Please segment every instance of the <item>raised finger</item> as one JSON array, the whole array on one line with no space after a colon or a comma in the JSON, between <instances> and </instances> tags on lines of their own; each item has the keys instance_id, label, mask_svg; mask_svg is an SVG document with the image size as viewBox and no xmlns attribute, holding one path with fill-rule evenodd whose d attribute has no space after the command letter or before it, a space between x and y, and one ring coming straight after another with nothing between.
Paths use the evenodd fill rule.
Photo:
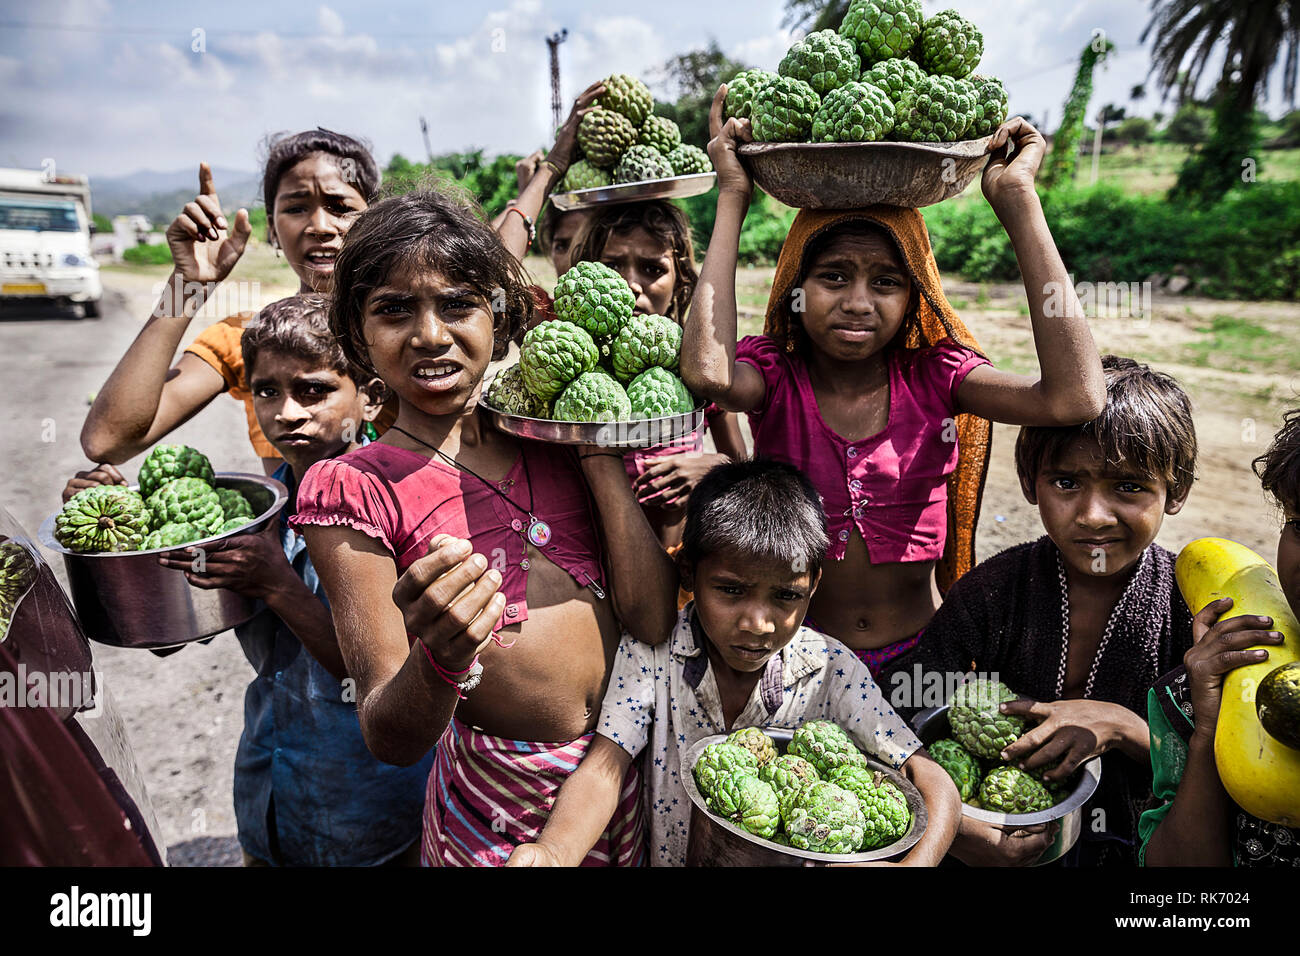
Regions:
<instances>
[{"instance_id":1,"label":"raised finger","mask_svg":"<svg viewBox=\"0 0 1300 956\"><path fill-rule=\"evenodd\" d=\"M199 195L216 196L216 191L210 166L205 162L201 162L199 166Z\"/></svg>"},{"instance_id":2,"label":"raised finger","mask_svg":"<svg viewBox=\"0 0 1300 956\"><path fill-rule=\"evenodd\" d=\"M710 107L709 122L710 138L717 138L721 133L723 126L723 116L727 86L724 82L717 90Z\"/></svg>"}]
</instances>

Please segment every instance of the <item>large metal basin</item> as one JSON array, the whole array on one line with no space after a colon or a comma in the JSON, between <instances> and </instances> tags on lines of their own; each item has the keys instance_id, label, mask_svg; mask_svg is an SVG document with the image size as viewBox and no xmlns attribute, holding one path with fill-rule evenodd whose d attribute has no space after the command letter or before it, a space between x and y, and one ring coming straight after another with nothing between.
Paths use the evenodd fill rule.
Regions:
<instances>
[{"instance_id":1,"label":"large metal basin","mask_svg":"<svg viewBox=\"0 0 1300 956\"><path fill-rule=\"evenodd\" d=\"M1071 849L1078 839L1083 827L1083 806L1091 797L1099 784L1101 773L1101 759L1095 756L1080 767L1080 779L1073 792L1063 801L1046 810L1029 814L1007 814L981 809L962 803L963 815L1008 829L1022 828L1055 821L1061 823L1055 839L1033 865L1042 865L1058 859ZM913 720L916 732L923 744L927 745L952 734L947 716L948 706L944 706L918 713Z\"/></svg>"},{"instance_id":2,"label":"large metal basin","mask_svg":"<svg viewBox=\"0 0 1300 956\"><path fill-rule=\"evenodd\" d=\"M903 774L869 757L868 767L885 773L905 795L912 818L908 832L896 843L875 850L849 854L829 854L782 846L754 835L709 811L706 800L695 785L692 769L700 753L710 744L725 741L727 735L714 735L699 740L681 755L680 778L692 803L690 830L687 852L687 866L813 866L840 863L868 862L899 857L919 841L928 823L927 810L919 791ZM775 741L779 752L784 753L792 737L792 730L770 727L766 732Z\"/></svg>"},{"instance_id":3,"label":"large metal basin","mask_svg":"<svg viewBox=\"0 0 1300 956\"><path fill-rule=\"evenodd\" d=\"M157 556L177 548L115 553L83 554L70 551L57 542L53 534L54 514L40 526L38 535L43 546L62 555L73 600L85 634L97 642L122 647L157 649L179 646L209 637L248 621L257 611L257 602L227 589L204 589L191 586L182 571L159 566ZM245 495L258 514L246 526L182 546L220 550L226 538L259 532L278 516L289 498L285 485L261 474L217 473L214 486L234 489Z\"/></svg>"}]
</instances>

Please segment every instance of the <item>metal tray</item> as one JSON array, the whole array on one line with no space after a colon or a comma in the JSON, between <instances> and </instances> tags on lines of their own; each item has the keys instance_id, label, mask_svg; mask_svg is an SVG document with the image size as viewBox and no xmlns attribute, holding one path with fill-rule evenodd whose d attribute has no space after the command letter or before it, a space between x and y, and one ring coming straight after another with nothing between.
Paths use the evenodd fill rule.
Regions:
<instances>
[{"instance_id":1,"label":"metal tray","mask_svg":"<svg viewBox=\"0 0 1300 956\"><path fill-rule=\"evenodd\" d=\"M689 412L657 419L643 419L613 422L572 422L537 419L505 413L482 401L480 405L498 430L520 437L561 444L588 444L614 448L642 448L666 445L695 434L704 424L704 404Z\"/></svg>"},{"instance_id":2,"label":"metal tray","mask_svg":"<svg viewBox=\"0 0 1300 956\"><path fill-rule=\"evenodd\" d=\"M754 835L708 810L707 802L696 786L692 771L697 758L707 745L727 740L727 735L713 735L698 741L681 754L680 779L693 803L686 863L691 866L813 866L824 864L869 862L899 857L919 842L928 824L928 813L919 791L903 774L869 757L866 764L872 769L883 772L905 794L912 819L908 832L894 844L873 850L849 854L835 854L807 851L781 845ZM775 741L779 752L784 753L792 737L792 729L769 728L764 731Z\"/></svg>"},{"instance_id":3,"label":"metal tray","mask_svg":"<svg viewBox=\"0 0 1300 956\"><path fill-rule=\"evenodd\" d=\"M710 172L654 180L592 188L552 194L549 201L558 209L564 211L589 208L601 205L687 197L704 194L712 189L716 180L716 173Z\"/></svg>"},{"instance_id":4,"label":"metal tray","mask_svg":"<svg viewBox=\"0 0 1300 956\"><path fill-rule=\"evenodd\" d=\"M871 142L861 143L746 143L737 152L758 185L783 204L799 208L854 209L878 203L909 207L932 205L961 193L984 168L990 136L979 139L950 143Z\"/></svg>"}]
</instances>

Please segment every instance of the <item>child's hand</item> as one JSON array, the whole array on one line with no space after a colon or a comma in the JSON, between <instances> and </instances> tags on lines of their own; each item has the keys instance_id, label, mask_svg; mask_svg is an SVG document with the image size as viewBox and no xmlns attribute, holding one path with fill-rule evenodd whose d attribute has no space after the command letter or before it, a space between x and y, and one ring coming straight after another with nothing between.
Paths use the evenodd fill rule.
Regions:
<instances>
[{"instance_id":1,"label":"child's hand","mask_svg":"<svg viewBox=\"0 0 1300 956\"><path fill-rule=\"evenodd\" d=\"M247 211L242 208L237 211L233 232L227 232L228 225L221 208L208 164L201 163L199 169L199 193L170 224L165 233L176 271L185 281L206 282L219 282L227 276L241 257L251 233L251 226Z\"/></svg>"},{"instance_id":2,"label":"child's hand","mask_svg":"<svg viewBox=\"0 0 1300 956\"><path fill-rule=\"evenodd\" d=\"M509 867L559 867L563 865L552 849L544 844L530 844L526 843L516 846L512 851L505 865Z\"/></svg>"},{"instance_id":3,"label":"child's hand","mask_svg":"<svg viewBox=\"0 0 1300 956\"><path fill-rule=\"evenodd\" d=\"M539 148L529 155L518 160L515 166L515 172L518 192L522 192L537 171L539 166L546 157L545 152Z\"/></svg>"},{"instance_id":4,"label":"child's hand","mask_svg":"<svg viewBox=\"0 0 1300 956\"><path fill-rule=\"evenodd\" d=\"M182 548L159 555L158 562L162 566L183 571L190 585L203 589L226 588L253 599L265 599L286 580L285 571L297 581L283 550L276 523L272 522L264 532L240 535L227 539L214 549L207 546Z\"/></svg>"},{"instance_id":5,"label":"child's hand","mask_svg":"<svg viewBox=\"0 0 1300 956\"><path fill-rule=\"evenodd\" d=\"M583 117L589 112L594 100L606 91L602 81L597 81L584 90L577 98L565 122L556 133L555 143L546 158L556 165L562 175L569 167L576 142L576 133Z\"/></svg>"},{"instance_id":6,"label":"child's hand","mask_svg":"<svg viewBox=\"0 0 1300 956\"><path fill-rule=\"evenodd\" d=\"M1281 645L1285 639L1279 632L1266 630L1273 623L1271 618L1262 616L1240 616L1213 622L1233 605L1232 599L1224 597L1208 604L1193 618L1193 636L1195 643L1185 654L1184 663L1190 680L1195 733L1206 739L1213 739L1221 701L1223 676L1238 667L1263 661L1268 657L1268 651L1255 645Z\"/></svg>"},{"instance_id":7,"label":"child's hand","mask_svg":"<svg viewBox=\"0 0 1300 956\"><path fill-rule=\"evenodd\" d=\"M752 128L749 120L732 117L723 122L724 110L727 87L723 84L716 93L711 106L709 123L711 139L706 149L716 172L719 192L738 192L748 195L752 193L752 180L740 160L736 151L740 144L753 141Z\"/></svg>"},{"instance_id":8,"label":"child's hand","mask_svg":"<svg viewBox=\"0 0 1300 956\"><path fill-rule=\"evenodd\" d=\"M688 497L704 476L714 467L730 460L726 455L685 452L657 457L633 483L633 490L640 504L668 508L684 508Z\"/></svg>"},{"instance_id":9,"label":"child's hand","mask_svg":"<svg viewBox=\"0 0 1300 956\"><path fill-rule=\"evenodd\" d=\"M1031 865L1049 848L1060 828L1059 821L1026 827L1006 828L969 817L963 817L960 831L951 848L952 854L969 866L987 866L1014 867Z\"/></svg>"},{"instance_id":10,"label":"child's hand","mask_svg":"<svg viewBox=\"0 0 1300 956\"><path fill-rule=\"evenodd\" d=\"M1042 775L1047 780L1054 783L1065 781L1084 762L1118 745L1124 737L1126 726L1141 719L1125 708L1105 701L1068 699L1047 703L1021 699L1001 704L1001 712L1038 720L1038 724L1004 749L1001 758L1025 770L1038 770L1058 760L1059 764Z\"/></svg>"},{"instance_id":11,"label":"child's hand","mask_svg":"<svg viewBox=\"0 0 1300 956\"><path fill-rule=\"evenodd\" d=\"M501 572L489 568L487 558L473 552L469 541L440 533L432 539L426 556L417 560L401 575L393 589L393 600L403 615L407 633L421 639L441 668L454 672L462 671L470 666L477 655L491 641L493 630L505 607L505 596L498 591L502 580Z\"/></svg>"},{"instance_id":12,"label":"child's hand","mask_svg":"<svg viewBox=\"0 0 1300 956\"><path fill-rule=\"evenodd\" d=\"M1038 130L1021 117L1013 117L1002 124L992 135L989 145L991 154L982 175L982 191L989 202L997 211L1025 196L1034 196L1035 177L1045 155L1046 140Z\"/></svg>"},{"instance_id":13,"label":"child's hand","mask_svg":"<svg viewBox=\"0 0 1300 956\"><path fill-rule=\"evenodd\" d=\"M127 481L113 465L101 463L91 470L79 472L67 483L62 493L62 499L65 503L78 492L87 488L103 485L128 485Z\"/></svg>"}]
</instances>

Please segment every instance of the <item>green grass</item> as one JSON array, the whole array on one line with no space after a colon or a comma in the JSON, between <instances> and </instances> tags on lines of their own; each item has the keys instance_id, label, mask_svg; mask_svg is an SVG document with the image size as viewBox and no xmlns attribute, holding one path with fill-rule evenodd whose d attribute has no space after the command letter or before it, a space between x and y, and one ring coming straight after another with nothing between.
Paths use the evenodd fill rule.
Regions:
<instances>
[{"instance_id":1,"label":"green grass","mask_svg":"<svg viewBox=\"0 0 1300 956\"><path fill-rule=\"evenodd\" d=\"M1221 314L1211 318L1211 325L1197 328L1203 338L1185 347L1185 362L1190 365L1233 371L1242 370L1263 373L1291 373L1300 371L1300 358L1291 339L1248 319Z\"/></svg>"}]
</instances>

